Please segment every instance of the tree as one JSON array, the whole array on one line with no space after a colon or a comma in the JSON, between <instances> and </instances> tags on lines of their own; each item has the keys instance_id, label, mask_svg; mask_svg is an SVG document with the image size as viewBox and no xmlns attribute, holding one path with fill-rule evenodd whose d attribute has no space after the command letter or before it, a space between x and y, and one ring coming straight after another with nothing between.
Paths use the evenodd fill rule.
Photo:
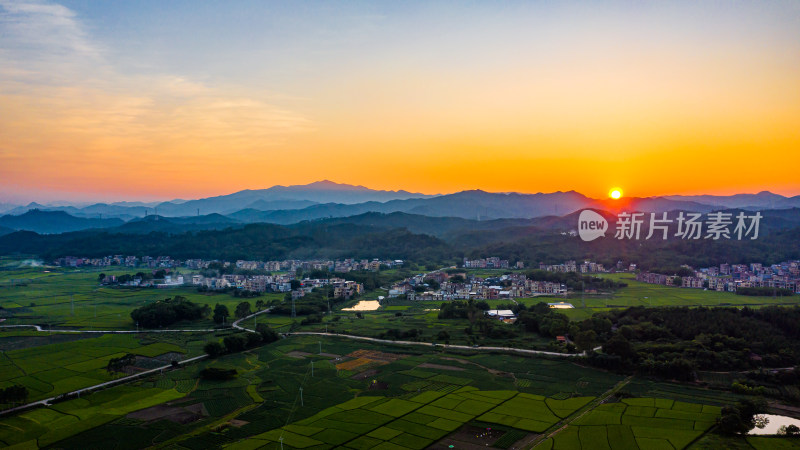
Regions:
<instances>
[{"instance_id":1,"label":"tree","mask_svg":"<svg viewBox=\"0 0 800 450\"><path fill-rule=\"evenodd\" d=\"M0 404L9 403L20 403L24 402L27 398L29 394L28 390L25 386L21 385L13 385L0 390Z\"/></svg>"},{"instance_id":2,"label":"tree","mask_svg":"<svg viewBox=\"0 0 800 450\"><path fill-rule=\"evenodd\" d=\"M258 324L256 328L257 332L261 334L262 340L265 343L271 343L276 341L280 339L280 335L273 329L266 324L262 323Z\"/></svg>"},{"instance_id":3,"label":"tree","mask_svg":"<svg viewBox=\"0 0 800 450\"><path fill-rule=\"evenodd\" d=\"M299 289L302 285L300 281L295 279L294 279L290 281L290 283L291 289L294 290Z\"/></svg>"},{"instance_id":4,"label":"tree","mask_svg":"<svg viewBox=\"0 0 800 450\"><path fill-rule=\"evenodd\" d=\"M752 400L754 399L742 399L734 405L727 405L722 408L721 415L717 421L719 431L725 434L746 434L756 426L756 415L766 411L766 402L762 399Z\"/></svg>"},{"instance_id":5,"label":"tree","mask_svg":"<svg viewBox=\"0 0 800 450\"><path fill-rule=\"evenodd\" d=\"M168 298L154 302L133 310L130 315L134 322L139 323L142 327L153 328L170 325L176 322L184 320L198 320L208 315L209 309L208 305L194 303L181 296L176 296L173 298Z\"/></svg>"},{"instance_id":6,"label":"tree","mask_svg":"<svg viewBox=\"0 0 800 450\"><path fill-rule=\"evenodd\" d=\"M787 426L785 425L780 427L778 431L778 434L789 436L797 436L800 432L800 427L797 426L793 424L791 424Z\"/></svg>"},{"instance_id":7,"label":"tree","mask_svg":"<svg viewBox=\"0 0 800 450\"><path fill-rule=\"evenodd\" d=\"M636 354L630 342L620 333L617 333L603 345L603 351L608 354L618 356L623 360L629 360L635 358Z\"/></svg>"},{"instance_id":8,"label":"tree","mask_svg":"<svg viewBox=\"0 0 800 450\"><path fill-rule=\"evenodd\" d=\"M229 380L235 378L237 375L237 369L230 369L213 367L209 367L202 370L199 375L203 379L219 381Z\"/></svg>"},{"instance_id":9,"label":"tree","mask_svg":"<svg viewBox=\"0 0 800 450\"><path fill-rule=\"evenodd\" d=\"M134 364L136 360L136 356L129 353L121 357L110 359L107 365L107 371L110 373L118 373L123 371L124 367Z\"/></svg>"},{"instance_id":10,"label":"tree","mask_svg":"<svg viewBox=\"0 0 800 450\"><path fill-rule=\"evenodd\" d=\"M449 332L443 330L439 332L437 336L437 340L442 341L443 341L447 344L449 344L450 336Z\"/></svg>"},{"instance_id":11,"label":"tree","mask_svg":"<svg viewBox=\"0 0 800 450\"><path fill-rule=\"evenodd\" d=\"M216 358L221 355L225 352L225 347L218 341L211 341L206 343L204 347L204 352L211 358Z\"/></svg>"},{"instance_id":12,"label":"tree","mask_svg":"<svg viewBox=\"0 0 800 450\"><path fill-rule=\"evenodd\" d=\"M246 348L248 342L246 337L242 335L239 334L227 336L223 339L223 343L227 352L231 353L243 350Z\"/></svg>"},{"instance_id":13,"label":"tree","mask_svg":"<svg viewBox=\"0 0 800 450\"><path fill-rule=\"evenodd\" d=\"M260 311L261 310L264 308L265 304L264 300L262 299L258 299L255 303L255 308Z\"/></svg>"},{"instance_id":14,"label":"tree","mask_svg":"<svg viewBox=\"0 0 800 450\"><path fill-rule=\"evenodd\" d=\"M593 348L597 340L597 334L594 330L590 330L578 332L574 338L575 343L579 351L587 351Z\"/></svg>"},{"instance_id":15,"label":"tree","mask_svg":"<svg viewBox=\"0 0 800 450\"><path fill-rule=\"evenodd\" d=\"M251 306L249 302L245 301L239 303L236 307L235 312L236 317L241 318L245 317L251 314Z\"/></svg>"},{"instance_id":16,"label":"tree","mask_svg":"<svg viewBox=\"0 0 800 450\"><path fill-rule=\"evenodd\" d=\"M98 282L102 282L106 277L105 273L100 273L98 276Z\"/></svg>"},{"instance_id":17,"label":"tree","mask_svg":"<svg viewBox=\"0 0 800 450\"><path fill-rule=\"evenodd\" d=\"M230 316L228 308L224 305L220 304L216 304L214 308L213 317L213 321L218 324L223 323L224 319Z\"/></svg>"}]
</instances>

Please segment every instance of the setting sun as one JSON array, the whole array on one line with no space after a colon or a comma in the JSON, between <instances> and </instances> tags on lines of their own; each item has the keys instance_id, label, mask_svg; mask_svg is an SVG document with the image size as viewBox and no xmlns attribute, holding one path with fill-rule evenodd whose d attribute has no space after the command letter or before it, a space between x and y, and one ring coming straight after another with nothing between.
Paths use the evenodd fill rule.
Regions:
<instances>
[{"instance_id":1,"label":"setting sun","mask_svg":"<svg viewBox=\"0 0 800 450\"><path fill-rule=\"evenodd\" d=\"M618 199L622 197L622 193L621 189L614 188L609 192L609 196L614 199Z\"/></svg>"}]
</instances>

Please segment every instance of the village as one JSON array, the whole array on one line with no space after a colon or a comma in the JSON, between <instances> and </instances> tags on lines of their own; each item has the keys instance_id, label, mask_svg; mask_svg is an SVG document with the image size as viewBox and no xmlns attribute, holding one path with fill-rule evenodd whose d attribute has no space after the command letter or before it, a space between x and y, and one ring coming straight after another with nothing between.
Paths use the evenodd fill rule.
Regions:
<instances>
[{"instance_id":1,"label":"village","mask_svg":"<svg viewBox=\"0 0 800 450\"><path fill-rule=\"evenodd\" d=\"M794 260L771 265L764 265L760 263L742 264L726 264L695 270L691 266L682 265L680 274L664 274L648 272L637 273L636 280L652 284L729 292L736 292L744 288L761 288L790 291L794 293L800 293L800 261Z\"/></svg>"}]
</instances>

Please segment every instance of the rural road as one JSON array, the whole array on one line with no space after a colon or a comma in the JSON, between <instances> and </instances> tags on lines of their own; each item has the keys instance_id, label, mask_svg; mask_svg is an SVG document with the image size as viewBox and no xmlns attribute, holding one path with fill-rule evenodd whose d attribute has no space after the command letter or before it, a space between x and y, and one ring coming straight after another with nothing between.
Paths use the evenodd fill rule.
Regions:
<instances>
[{"instance_id":1,"label":"rural road","mask_svg":"<svg viewBox=\"0 0 800 450\"><path fill-rule=\"evenodd\" d=\"M580 356L584 354L571 354L538 350L522 349L510 347L476 347L460 345L433 344L421 342L388 340L361 336L320 332L295 332L288 335L304 335L334 337L378 343L397 345L433 347L441 347L445 349L458 349L474 351L503 352L532 355L542 355L568 358ZM160 367L66 393L59 396L79 394L105 388L113 385L120 384L167 369L173 368L171 364ZM70 333L138 333L197 332L219 331L212 329L180 329L146 330L139 331L131 330L69 330L59 329L55 332ZM0 416L14 413L38 406L48 406L58 397L52 397L1 411ZM269 308L239 319L232 323L232 327L239 330L250 332L256 331L239 325L243 321L264 313L270 313ZM48 332L39 325L2 325L0 328L17 328L26 327L33 328L40 332ZM208 355L201 355L178 362L179 365L183 365L206 358Z\"/></svg>"},{"instance_id":2,"label":"rural road","mask_svg":"<svg viewBox=\"0 0 800 450\"><path fill-rule=\"evenodd\" d=\"M484 346L476 347L461 345L434 344L422 342L392 340L388 340L361 336L340 334L319 332L293 332L288 335L314 335L330 337L335 337L396 345L422 346L429 347L441 347L445 349L460 349L474 351L495 351L515 353L535 355L542 355L562 357L574 357L583 356L583 353L577 353L573 354L538 350L522 349L510 347L490 347ZM253 330L246 329L248 332Z\"/></svg>"},{"instance_id":3,"label":"rural road","mask_svg":"<svg viewBox=\"0 0 800 450\"><path fill-rule=\"evenodd\" d=\"M267 309L261 310L237 320L232 323L232 327L241 330L251 332L256 332L255 330L244 327L239 325L240 322L264 313L268 313L272 310L268 307Z\"/></svg>"}]
</instances>

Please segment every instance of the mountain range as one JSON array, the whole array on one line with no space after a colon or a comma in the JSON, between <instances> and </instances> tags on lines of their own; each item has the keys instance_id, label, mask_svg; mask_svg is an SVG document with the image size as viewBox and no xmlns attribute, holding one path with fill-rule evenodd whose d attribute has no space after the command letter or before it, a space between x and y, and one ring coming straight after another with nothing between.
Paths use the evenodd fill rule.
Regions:
<instances>
[{"instance_id":1,"label":"mountain range","mask_svg":"<svg viewBox=\"0 0 800 450\"><path fill-rule=\"evenodd\" d=\"M389 215L400 213L416 216L457 218L477 222L501 219L516 220L561 217L586 208L614 212L622 210L648 212L685 211L706 213L718 209L773 210L800 208L800 196L787 197L767 192L726 196L700 195L693 196L631 197L618 200L594 199L574 191L530 194L516 193L492 193L479 190L472 190L443 195L428 195L403 191L384 191L326 181L321 181L305 185L279 186L258 190L246 190L226 195L192 200L175 200L158 203L131 202L103 203L88 205L43 204L35 203L10 209L0 220L0 234L12 230L26 230L47 234L95 228L111 228L126 233L142 233L160 231L172 233L205 229L222 229L252 223L270 223L284 225L335 218L346 218L373 213ZM489 228L472 224L469 229ZM45 212L57 212L61 215L46 215ZM431 229L436 235L445 231ZM416 227L425 221L415 220ZM379 215L368 216L375 220Z\"/></svg>"}]
</instances>

